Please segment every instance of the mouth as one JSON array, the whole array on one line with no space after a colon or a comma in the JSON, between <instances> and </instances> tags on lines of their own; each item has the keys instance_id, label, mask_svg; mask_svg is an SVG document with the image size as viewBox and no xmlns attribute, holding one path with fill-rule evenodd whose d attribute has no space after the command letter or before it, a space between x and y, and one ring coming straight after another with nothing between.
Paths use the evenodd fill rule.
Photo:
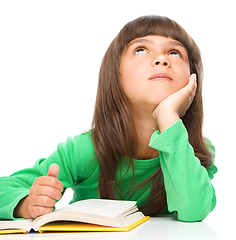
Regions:
<instances>
[{"instance_id":1,"label":"mouth","mask_svg":"<svg viewBox=\"0 0 236 240\"><path fill-rule=\"evenodd\" d=\"M156 74L149 78L149 80L154 81L172 81L172 78L171 80L170 76L165 73L160 73Z\"/></svg>"}]
</instances>

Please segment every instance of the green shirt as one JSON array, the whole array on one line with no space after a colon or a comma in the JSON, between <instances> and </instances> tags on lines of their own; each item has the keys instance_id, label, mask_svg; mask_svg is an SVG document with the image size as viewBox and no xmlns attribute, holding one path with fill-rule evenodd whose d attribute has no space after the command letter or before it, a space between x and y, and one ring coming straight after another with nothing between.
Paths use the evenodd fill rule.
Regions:
<instances>
[{"instance_id":1,"label":"green shirt","mask_svg":"<svg viewBox=\"0 0 236 240\"><path fill-rule=\"evenodd\" d=\"M165 188L166 188L168 212L177 212L177 218L182 221L199 221L204 219L214 208L216 204L216 198L214 189L211 183L212 175L217 172L217 168L213 165L206 170L200 163L199 159L195 157L193 149L188 141L188 133L181 120L180 120L162 133L155 131L150 140L150 147L159 150L159 157L147 160L134 160L134 169L135 177L133 183L133 173L131 168L126 175L127 166L122 158L121 161L121 166L117 171L117 181L124 199L135 200L138 206L142 204L150 195L152 181L144 186L138 191L132 195L131 187L137 185L150 176L161 166L163 172ZM14 209L20 200L29 194L29 190L36 178L40 176L46 176L50 165L53 163L59 164L60 170L58 178L63 184L65 189L70 187L75 191L71 203L84 199L99 198L99 192L98 188L99 178L99 165L92 142L91 132L87 132L73 138L69 137L65 143L59 143L56 151L47 158L39 159L32 168L23 169L7 177L0 178L0 219L14 219L13 214ZM208 146L214 157L214 148L209 141ZM117 199L120 198L116 192Z\"/></svg>"}]
</instances>

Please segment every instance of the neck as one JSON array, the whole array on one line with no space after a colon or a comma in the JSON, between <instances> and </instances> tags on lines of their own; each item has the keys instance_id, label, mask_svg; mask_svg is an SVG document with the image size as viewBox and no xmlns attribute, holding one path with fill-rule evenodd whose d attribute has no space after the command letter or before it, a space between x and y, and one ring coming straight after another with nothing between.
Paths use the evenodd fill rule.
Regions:
<instances>
[{"instance_id":1,"label":"neck","mask_svg":"<svg viewBox=\"0 0 236 240\"><path fill-rule=\"evenodd\" d=\"M152 113L152 112L139 111L136 109L137 110L132 110L132 113L134 120L136 132L138 144L138 151L135 157L137 159L143 160L155 158L155 157L159 156L159 151L150 147L149 146L150 139L156 128L157 130L158 128L157 123L155 119L153 118Z\"/></svg>"}]
</instances>

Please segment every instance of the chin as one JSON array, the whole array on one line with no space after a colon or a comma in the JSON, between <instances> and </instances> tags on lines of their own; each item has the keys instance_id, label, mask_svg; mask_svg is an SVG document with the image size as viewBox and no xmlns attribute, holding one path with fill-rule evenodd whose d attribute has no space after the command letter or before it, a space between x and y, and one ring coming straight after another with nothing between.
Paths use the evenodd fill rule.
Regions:
<instances>
[{"instance_id":1,"label":"chin","mask_svg":"<svg viewBox=\"0 0 236 240\"><path fill-rule=\"evenodd\" d=\"M167 94L161 94L157 96L159 97L156 97L155 101L153 97L152 103L156 105L158 105L164 100L170 96L170 95L174 93L169 93Z\"/></svg>"}]
</instances>

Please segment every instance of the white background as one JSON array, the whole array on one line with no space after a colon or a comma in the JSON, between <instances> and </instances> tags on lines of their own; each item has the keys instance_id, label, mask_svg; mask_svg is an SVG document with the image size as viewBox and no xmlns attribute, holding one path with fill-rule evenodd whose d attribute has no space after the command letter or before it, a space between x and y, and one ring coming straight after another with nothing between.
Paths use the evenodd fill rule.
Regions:
<instances>
[{"instance_id":1,"label":"white background","mask_svg":"<svg viewBox=\"0 0 236 240\"><path fill-rule=\"evenodd\" d=\"M216 148L216 165L219 170L213 181L217 194L218 204L215 210L204 221L219 231L223 219L234 219L234 215L235 163L235 112L235 57L236 53L235 42L235 3L231 0L220 1L216 0L202 1L175 0L171 1L146 0L92 1L62 1L58 0L24 1L0 0L0 7L0 159L1 163L0 176L8 175L22 168L31 167L38 158L49 156L56 149L57 143L66 141L67 136L74 136L90 129L96 94L98 74L102 58L110 43L127 22L139 16L156 14L166 16L178 22L193 38L201 49L205 72L204 85L204 106L205 110L204 129L204 135L212 141ZM62 204L67 204L71 195L70 191L64 199Z\"/></svg>"}]
</instances>

